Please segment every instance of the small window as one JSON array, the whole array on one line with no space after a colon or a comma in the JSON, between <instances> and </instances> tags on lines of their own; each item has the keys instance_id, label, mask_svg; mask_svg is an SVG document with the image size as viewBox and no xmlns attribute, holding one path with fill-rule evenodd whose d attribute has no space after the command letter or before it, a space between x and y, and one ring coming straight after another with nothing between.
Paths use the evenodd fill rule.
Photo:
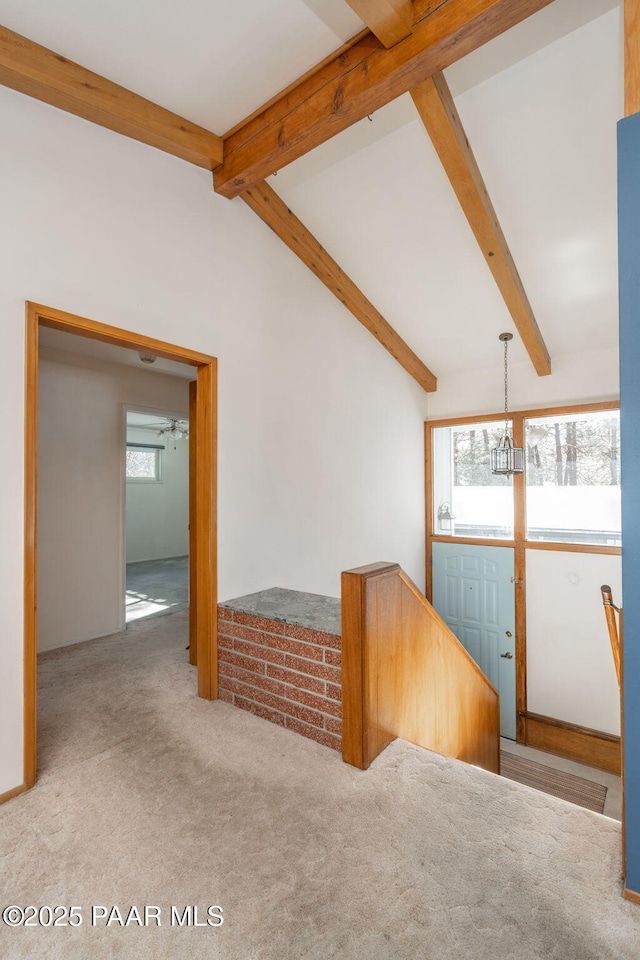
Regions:
<instances>
[{"instance_id":1,"label":"small window","mask_svg":"<svg viewBox=\"0 0 640 960\"><path fill-rule=\"evenodd\" d=\"M161 471L161 454L164 447L157 445L151 445L132 443L127 443L126 456L126 481L141 482L161 482L162 478Z\"/></svg>"},{"instance_id":2,"label":"small window","mask_svg":"<svg viewBox=\"0 0 640 960\"><path fill-rule=\"evenodd\" d=\"M526 495L527 539L532 540L610 545L619 545L621 541L620 500L620 443L619 414L618 410L580 413L531 418L525 421L525 432L527 444Z\"/></svg>"}]
</instances>

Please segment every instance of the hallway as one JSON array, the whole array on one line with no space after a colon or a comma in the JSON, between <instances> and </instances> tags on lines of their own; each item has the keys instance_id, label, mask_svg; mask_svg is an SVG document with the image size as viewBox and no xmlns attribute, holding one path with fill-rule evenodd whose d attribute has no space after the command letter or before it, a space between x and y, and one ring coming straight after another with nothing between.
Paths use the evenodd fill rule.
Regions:
<instances>
[{"instance_id":1,"label":"hallway","mask_svg":"<svg viewBox=\"0 0 640 960\"><path fill-rule=\"evenodd\" d=\"M200 701L195 694L195 671L186 660L187 613L133 623L126 633L46 653L40 661L40 781L32 791L5 804L0 819L0 849L5 853L0 888L5 903L67 902L80 905L88 919L91 904L160 905L165 923L158 929L84 924L57 930L0 928L0 952L15 959L79 960L88 955L154 957L284 960L369 957L373 960L446 960L466 956L479 960L636 960L640 931L640 911L620 897L620 824L485 772L396 741L364 772L343 764L337 753L225 703ZM225 922L221 928L176 929L167 922L171 905L221 905Z\"/></svg>"}]
</instances>

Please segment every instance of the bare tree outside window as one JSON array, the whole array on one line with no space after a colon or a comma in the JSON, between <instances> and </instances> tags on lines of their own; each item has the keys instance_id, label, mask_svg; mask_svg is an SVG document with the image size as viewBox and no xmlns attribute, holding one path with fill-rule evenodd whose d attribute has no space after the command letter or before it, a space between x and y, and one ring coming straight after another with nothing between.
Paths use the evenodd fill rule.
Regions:
<instances>
[{"instance_id":1,"label":"bare tree outside window","mask_svg":"<svg viewBox=\"0 0 640 960\"><path fill-rule=\"evenodd\" d=\"M619 417L608 414L594 419L557 421L552 423L542 420L527 420L527 483L533 485L584 486L619 485ZM531 433L544 427L548 431L543 437L531 439Z\"/></svg>"},{"instance_id":2,"label":"bare tree outside window","mask_svg":"<svg viewBox=\"0 0 640 960\"><path fill-rule=\"evenodd\" d=\"M127 480L135 480L160 481L160 448L145 449L134 445L127 445L126 456L126 471L125 473Z\"/></svg>"},{"instance_id":3,"label":"bare tree outside window","mask_svg":"<svg viewBox=\"0 0 640 960\"><path fill-rule=\"evenodd\" d=\"M510 476L492 474L490 466L491 449L498 445L504 431L504 420L493 422L485 422L438 428L434 432L435 475L434 528L438 533L446 533L453 536L474 536L490 538L509 538L513 536L513 482Z\"/></svg>"},{"instance_id":4,"label":"bare tree outside window","mask_svg":"<svg viewBox=\"0 0 640 960\"><path fill-rule=\"evenodd\" d=\"M604 411L556 418L533 418L526 421L527 457L527 537L531 539L573 542L620 544L619 412Z\"/></svg>"},{"instance_id":5,"label":"bare tree outside window","mask_svg":"<svg viewBox=\"0 0 640 960\"><path fill-rule=\"evenodd\" d=\"M504 422L498 425L492 424L485 426L451 428L453 443L453 454L454 486L495 487L511 485L511 477L493 474L490 469L490 451L497 446L504 432Z\"/></svg>"},{"instance_id":6,"label":"bare tree outside window","mask_svg":"<svg viewBox=\"0 0 640 960\"><path fill-rule=\"evenodd\" d=\"M526 538L532 540L567 543L620 545L620 439L618 411L605 410L525 419L526 481ZM513 479L509 476L492 474L490 467L490 450L498 444L504 430L503 421L488 421L435 428L432 435L434 497L433 520L436 533L454 536L510 539L514 536Z\"/></svg>"}]
</instances>

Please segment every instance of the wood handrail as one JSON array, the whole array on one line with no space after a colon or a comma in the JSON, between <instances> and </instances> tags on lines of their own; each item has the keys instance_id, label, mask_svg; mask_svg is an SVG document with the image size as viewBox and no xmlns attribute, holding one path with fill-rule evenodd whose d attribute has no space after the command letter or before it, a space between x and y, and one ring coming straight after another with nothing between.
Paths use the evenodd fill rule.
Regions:
<instances>
[{"instance_id":1,"label":"wood handrail","mask_svg":"<svg viewBox=\"0 0 640 960\"><path fill-rule=\"evenodd\" d=\"M602 599L612 651L618 684L621 685L621 626L619 622L621 617L622 610L613 603L611 587L606 584L601 586Z\"/></svg>"},{"instance_id":2,"label":"wood handrail","mask_svg":"<svg viewBox=\"0 0 640 960\"><path fill-rule=\"evenodd\" d=\"M621 817L622 823L622 873L626 887L626 814L624 760L624 705L622 652L623 640L623 610L613 603L611 587L607 584L602 584L601 589L602 598L617 679L620 690L620 730L621 789L622 803Z\"/></svg>"},{"instance_id":3,"label":"wood handrail","mask_svg":"<svg viewBox=\"0 0 640 960\"><path fill-rule=\"evenodd\" d=\"M499 773L499 694L456 637L397 563L377 563L342 573L342 642L343 760L364 770L392 740L398 737L441 754Z\"/></svg>"}]
</instances>

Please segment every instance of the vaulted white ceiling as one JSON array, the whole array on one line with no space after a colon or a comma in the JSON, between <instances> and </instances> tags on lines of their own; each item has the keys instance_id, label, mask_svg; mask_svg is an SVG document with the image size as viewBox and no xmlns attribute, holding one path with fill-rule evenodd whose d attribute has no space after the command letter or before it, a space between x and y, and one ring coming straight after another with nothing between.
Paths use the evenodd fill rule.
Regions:
<instances>
[{"instance_id":1,"label":"vaulted white ceiling","mask_svg":"<svg viewBox=\"0 0 640 960\"><path fill-rule=\"evenodd\" d=\"M463 89L454 99L551 356L617 344L616 122L623 114L621 7L609 8L603 14L473 86L468 85L477 65L471 56L445 72L453 92ZM499 332L515 328L410 97L406 95L269 179L273 186L437 376L470 368L495 365L500 356ZM482 49L483 61L496 46L496 65L506 55L509 40L524 39L541 15L577 3L560 0L519 27L520 38L506 36ZM511 354L515 362L527 356L517 336Z\"/></svg>"},{"instance_id":2,"label":"vaulted white ceiling","mask_svg":"<svg viewBox=\"0 0 640 960\"><path fill-rule=\"evenodd\" d=\"M0 23L161 105L221 135L363 28L363 24L343 0L149 0L0 0Z\"/></svg>"},{"instance_id":3,"label":"vaulted white ceiling","mask_svg":"<svg viewBox=\"0 0 640 960\"><path fill-rule=\"evenodd\" d=\"M617 341L615 122L622 116L622 0L556 0L550 6L445 72L451 90L552 358L587 348L614 347ZM496 363L498 333L513 325L409 96L404 96L278 173L270 183L437 376ZM363 28L344 0L246 0L241 4L210 0L54 0L0 0L1 23L215 132L223 133ZM515 361L527 358L517 337L511 354Z\"/></svg>"}]
</instances>

